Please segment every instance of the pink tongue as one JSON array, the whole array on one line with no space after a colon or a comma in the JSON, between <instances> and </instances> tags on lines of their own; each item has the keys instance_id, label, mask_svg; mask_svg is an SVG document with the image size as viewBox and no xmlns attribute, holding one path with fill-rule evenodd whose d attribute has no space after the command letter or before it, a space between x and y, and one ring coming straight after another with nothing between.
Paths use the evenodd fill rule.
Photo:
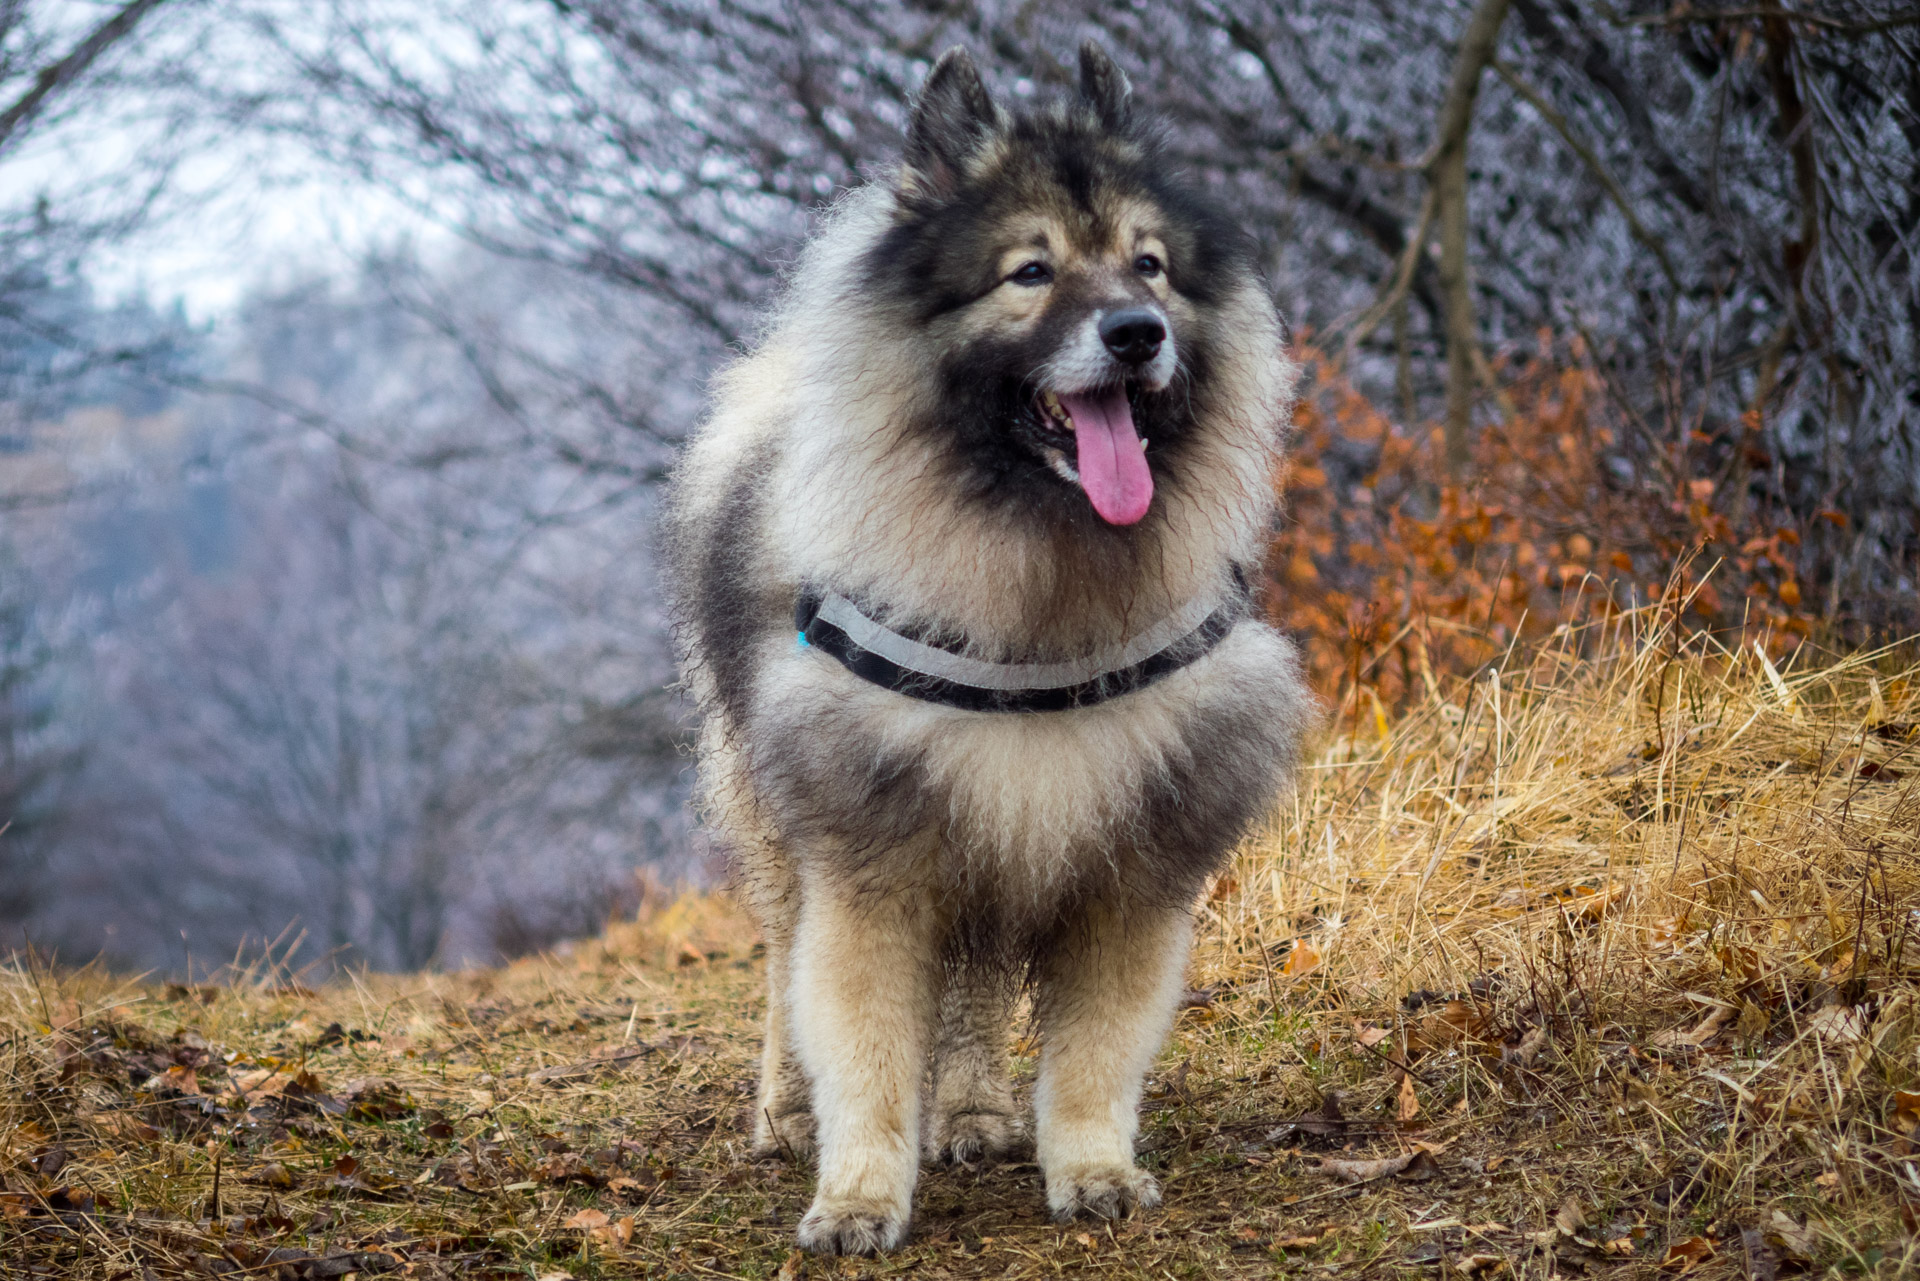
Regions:
<instances>
[{"instance_id":1,"label":"pink tongue","mask_svg":"<svg viewBox=\"0 0 1920 1281\"><path fill-rule=\"evenodd\" d=\"M1059 395L1059 400L1073 421L1077 447L1077 469L1083 488L1100 517L1113 525L1131 525L1146 515L1153 495L1153 481L1124 391L1116 388L1113 392L1091 395Z\"/></svg>"}]
</instances>

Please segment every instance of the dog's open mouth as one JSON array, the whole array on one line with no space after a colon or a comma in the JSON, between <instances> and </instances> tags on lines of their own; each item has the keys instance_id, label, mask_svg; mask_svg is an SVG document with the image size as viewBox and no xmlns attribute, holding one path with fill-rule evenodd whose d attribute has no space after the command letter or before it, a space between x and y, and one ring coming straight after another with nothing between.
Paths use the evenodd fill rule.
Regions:
<instances>
[{"instance_id":1,"label":"dog's open mouth","mask_svg":"<svg viewBox=\"0 0 1920 1281\"><path fill-rule=\"evenodd\" d=\"M1062 455L1062 472L1082 488L1098 515L1112 525L1130 525L1145 517L1153 496L1153 479L1145 455L1147 442L1136 431L1128 387L1120 385L1108 389L1075 393L1040 392L1032 403L1045 440Z\"/></svg>"}]
</instances>

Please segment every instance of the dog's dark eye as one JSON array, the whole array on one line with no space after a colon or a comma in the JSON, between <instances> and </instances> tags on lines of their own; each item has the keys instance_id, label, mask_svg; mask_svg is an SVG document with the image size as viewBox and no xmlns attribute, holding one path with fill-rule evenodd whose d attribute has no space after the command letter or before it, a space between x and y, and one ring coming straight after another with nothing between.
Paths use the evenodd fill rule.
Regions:
<instances>
[{"instance_id":1,"label":"dog's dark eye","mask_svg":"<svg viewBox=\"0 0 1920 1281\"><path fill-rule=\"evenodd\" d=\"M1156 256L1149 254L1143 254L1136 259L1133 265L1137 273L1146 276L1153 276L1160 273L1163 265Z\"/></svg>"},{"instance_id":2,"label":"dog's dark eye","mask_svg":"<svg viewBox=\"0 0 1920 1281\"><path fill-rule=\"evenodd\" d=\"M1052 272L1045 264L1035 261L1030 261L1018 268L1009 278L1013 282L1029 286L1042 284L1052 280Z\"/></svg>"}]
</instances>

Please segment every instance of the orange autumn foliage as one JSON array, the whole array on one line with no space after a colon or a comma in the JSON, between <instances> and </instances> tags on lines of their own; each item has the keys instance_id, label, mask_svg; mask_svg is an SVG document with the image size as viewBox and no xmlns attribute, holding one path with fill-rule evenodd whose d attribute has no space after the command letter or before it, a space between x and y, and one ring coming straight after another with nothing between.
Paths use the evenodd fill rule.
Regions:
<instances>
[{"instance_id":1,"label":"orange autumn foliage","mask_svg":"<svg viewBox=\"0 0 1920 1281\"><path fill-rule=\"evenodd\" d=\"M1624 477L1609 470L1609 454L1619 458L1626 427L1578 345L1562 351L1545 344L1542 356L1503 373L1500 418L1482 429L1464 482L1449 481L1439 425L1409 427L1354 388L1331 357L1309 347L1294 450L1280 480L1288 516L1267 557L1271 615L1303 640L1315 689L1351 715L1390 708L1446 675L1469 673L1515 645L1608 619L1626 609L1660 605L1688 628L1722 631L1730 644L1757 640L1776 656L1806 637L1815 618L1797 575L1798 530L1765 522L1736 486L1703 474L1705 450L1684 439L1673 455L1650 458Z\"/></svg>"}]
</instances>

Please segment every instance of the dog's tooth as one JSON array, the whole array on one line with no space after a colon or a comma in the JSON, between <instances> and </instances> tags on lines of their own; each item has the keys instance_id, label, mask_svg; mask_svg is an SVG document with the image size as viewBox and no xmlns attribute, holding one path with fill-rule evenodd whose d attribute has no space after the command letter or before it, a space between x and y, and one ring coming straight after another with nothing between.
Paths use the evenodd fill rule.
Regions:
<instances>
[{"instance_id":1,"label":"dog's tooth","mask_svg":"<svg viewBox=\"0 0 1920 1281\"><path fill-rule=\"evenodd\" d=\"M1142 437L1140 442L1143 453L1147 450L1149 442L1147 438Z\"/></svg>"}]
</instances>

